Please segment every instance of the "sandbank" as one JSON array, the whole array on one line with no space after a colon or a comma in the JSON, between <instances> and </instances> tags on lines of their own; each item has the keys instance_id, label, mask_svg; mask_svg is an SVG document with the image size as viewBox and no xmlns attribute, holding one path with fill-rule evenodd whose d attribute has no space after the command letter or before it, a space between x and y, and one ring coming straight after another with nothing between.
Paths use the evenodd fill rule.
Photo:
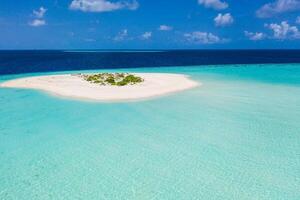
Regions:
<instances>
[{"instance_id":1,"label":"sandbank","mask_svg":"<svg viewBox=\"0 0 300 200\"><path fill-rule=\"evenodd\" d=\"M187 76L182 74L152 73L132 73L143 78L144 82L135 85L115 86L106 85L104 86L88 82L78 75L74 74L39 76L29 77L11 80L1 83L0 87L12 88L37 89L52 93L52 94L70 98L103 101L113 101L136 100L165 95L171 93L182 91L196 87L201 84L192 80Z\"/></svg>"}]
</instances>

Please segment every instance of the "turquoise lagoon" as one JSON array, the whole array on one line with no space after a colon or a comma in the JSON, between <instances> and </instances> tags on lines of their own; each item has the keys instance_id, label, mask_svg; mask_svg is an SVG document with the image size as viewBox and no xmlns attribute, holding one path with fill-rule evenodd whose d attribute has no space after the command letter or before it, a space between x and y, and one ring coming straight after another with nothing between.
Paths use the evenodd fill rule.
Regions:
<instances>
[{"instance_id":1,"label":"turquoise lagoon","mask_svg":"<svg viewBox=\"0 0 300 200\"><path fill-rule=\"evenodd\" d=\"M275 200L279 199L300 200L300 64L288 64L286 65L249 65L131 69L125 69L120 71L139 72L153 72L182 73L190 75L192 79L203 83L202 87L158 98L132 102L111 103L87 102L69 99L58 98L39 91L0 88L0 200L67 199L84 199L88 200L101 199L218 199L226 200L243 199ZM34 74L0 76L1 81L18 77L30 76Z\"/></svg>"}]
</instances>

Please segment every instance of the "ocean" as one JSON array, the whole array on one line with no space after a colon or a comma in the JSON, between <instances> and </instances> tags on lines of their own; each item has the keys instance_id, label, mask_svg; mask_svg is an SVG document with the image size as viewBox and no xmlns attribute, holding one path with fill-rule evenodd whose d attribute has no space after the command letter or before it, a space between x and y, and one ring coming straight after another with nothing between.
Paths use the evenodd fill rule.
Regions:
<instances>
[{"instance_id":1,"label":"ocean","mask_svg":"<svg viewBox=\"0 0 300 200\"><path fill-rule=\"evenodd\" d=\"M104 69L133 68L155 67L174 66L196 66L217 65L240 64L261 64L300 63L300 50L121 50L123 51L115 50L65 50L23 51L0 51L0 74L11 74L22 73L43 72L56 71L79 70Z\"/></svg>"},{"instance_id":2,"label":"ocean","mask_svg":"<svg viewBox=\"0 0 300 200\"><path fill-rule=\"evenodd\" d=\"M272 53L265 52L259 57L259 51L249 53L234 51L214 55L213 51L203 52L154 52L52 52L0 52L0 82L15 78L37 75L69 73L68 69L74 72L150 72L187 74L192 79L203 84L199 87L169 95L140 101L112 103L90 102L56 97L40 91L32 90L0 88L0 199L6 200L49 199L116 199L222 199L299 200L300 196L300 66L300 55L298 51L276 51Z\"/></svg>"}]
</instances>

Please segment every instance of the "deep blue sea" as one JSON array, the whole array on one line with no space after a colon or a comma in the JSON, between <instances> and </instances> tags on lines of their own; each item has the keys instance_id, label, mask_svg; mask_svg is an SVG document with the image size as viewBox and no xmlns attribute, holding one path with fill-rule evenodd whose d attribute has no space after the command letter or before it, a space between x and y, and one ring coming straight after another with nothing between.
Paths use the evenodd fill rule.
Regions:
<instances>
[{"instance_id":1,"label":"deep blue sea","mask_svg":"<svg viewBox=\"0 0 300 200\"><path fill-rule=\"evenodd\" d=\"M74 72L142 72L177 73L189 75L191 79L203 83L200 87L161 97L131 102L88 102L58 97L36 90L0 88L0 200L71 200L78 199L91 200L148 199L167 200L171 199L244 200L300 200L300 63L300 51L217 51L125 52L24 51L0 52L0 83L11 79L38 75L59 74Z\"/></svg>"},{"instance_id":2,"label":"deep blue sea","mask_svg":"<svg viewBox=\"0 0 300 200\"><path fill-rule=\"evenodd\" d=\"M300 63L300 50L149 50L145 51L139 50L122 50L124 51L112 50L109 51L105 50L56 50L50 51L0 51L0 74L7 74L56 71L78 70L99 69L132 68L151 67L174 66L189 66L212 65L239 64L249 64Z\"/></svg>"}]
</instances>

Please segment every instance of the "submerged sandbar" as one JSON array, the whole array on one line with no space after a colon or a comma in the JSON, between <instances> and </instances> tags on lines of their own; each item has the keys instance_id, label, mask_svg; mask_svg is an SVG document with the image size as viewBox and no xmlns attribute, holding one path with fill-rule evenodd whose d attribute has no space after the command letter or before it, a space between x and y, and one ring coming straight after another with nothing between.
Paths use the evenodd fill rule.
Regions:
<instances>
[{"instance_id":1,"label":"submerged sandbar","mask_svg":"<svg viewBox=\"0 0 300 200\"><path fill-rule=\"evenodd\" d=\"M15 88L36 89L41 90L64 97L100 101L112 101L135 100L147 98L164 95L193 88L201 84L188 78L188 76L181 74L153 73L133 73L133 74L142 78L144 81L138 84L121 86L101 85L89 82L83 79L81 75L72 74L58 75L41 76L29 77L11 80L0 84L1 87Z\"/></svg>"}]
</instances>

